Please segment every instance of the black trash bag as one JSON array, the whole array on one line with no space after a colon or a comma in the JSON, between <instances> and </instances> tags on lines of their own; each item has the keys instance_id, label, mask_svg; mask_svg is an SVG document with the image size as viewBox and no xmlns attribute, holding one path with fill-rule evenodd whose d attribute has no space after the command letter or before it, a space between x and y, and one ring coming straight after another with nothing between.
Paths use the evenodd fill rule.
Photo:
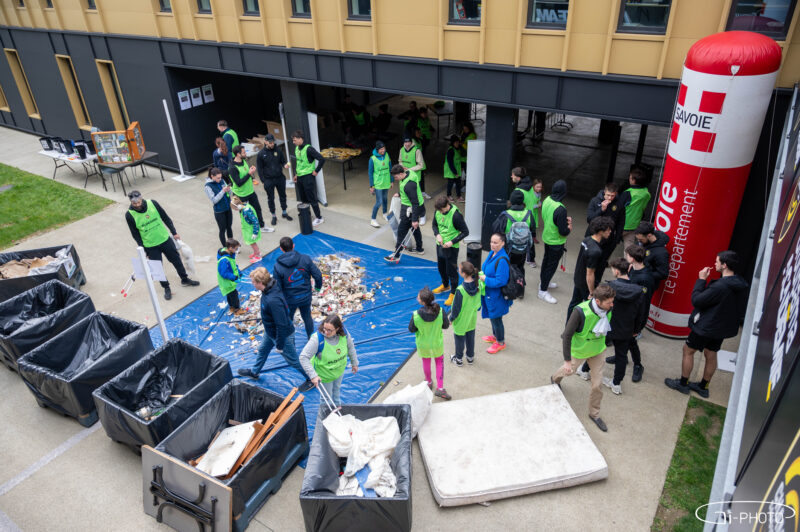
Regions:
<instances>
[{"instance_id":1,"label":"black trash bag","mask_svg":"<svg viewBox=\"0 0 800 532\"><path fill-rule=\"evenodd\" d=\"M55 257L57 252L66 248L72 261L61 264L56 271L8 279L0 279L0 303L49 280L56 279L76 289L85 283L86 279L77 253L73 245L69 244L60 246L10 252L0 253L0 265L15 260L41 258L49 255Z\"/></svg>"},{"instance_id":2,"label":"black trash bag","mask_svg":"<svg viewBox=\"0 0 800 532\"><path fill-rule=\"evenodd\" d=\"M209 445L218 432L228 427L228 420L247 422L260 419L263 423L285 398L263 388L235 379L229 383L155 448L157 450L186 462L199 456L207 451ZM233 516L243 513L247 502L264 482L276 476L290 451L298 444L308 445L308 437L304 411L302 405L265 445L229 479L218 479L233 490Z\"/></svg>"},{"instance_id":3,"label":"black trash bag","mask_svg":"<svg viewBox=\"0 0 800 532\"><path fill-rule=\"evenodd\" d=\"M339 483L340 459L330 447L325 427L321 421L316 424L300 495L300 501L307 532L317 531L334 532L411 531L412 522L411 479L411 411L409 405L370 405L343 405L340 410L343 415L350 414L361 420L377 417L390 416L397 418L401 434L401 438L391 457L390 464L397 480L397 490L394 497L374 498L339 496L335 495ZM323 420L331 411L323 405L320 409L320 416Z\"/></svg>"},{"instance_id":4,"label":"black trash bag","mask_svg":"<svg viewBox=\"0 0 800 532\"><path fill-rule=\"evenodd\" d=\"M36 348L95 311L94 305L88 295L72 288L57 280L50 280L12 298L0 303L0 360L12 370L16 370L18 358Z\"/></svg>"},{"instance_id":5,"label":"black trash bag","mask_svg":"<svg viewBox=\"0 0 800 532\"><path fill-rule=\"evenodd\" d=\"M144 325L99 312L95 312L28 353L18 360L18 371L28 387L40 403L72 417L80 418L94 412L96 408L92 398L93 391L138 361L153 349L149 333Z\"/></svg>"},{"instance_id":6,"label":"black trash bag","mask_svg":"<svg viewBox=\"0 0 800 532\"><path fill-rule=\"evenodd\" d=\"M233 378L228 361L202 350L180 339L172 339L92 393L100 420L107 434L111 439L135 447L146 444L154 447L174 430ZM135 412L148 406L155 416L148 420ZM174 394L181 397L169 397Z\"/></svg>"}]
</instances>

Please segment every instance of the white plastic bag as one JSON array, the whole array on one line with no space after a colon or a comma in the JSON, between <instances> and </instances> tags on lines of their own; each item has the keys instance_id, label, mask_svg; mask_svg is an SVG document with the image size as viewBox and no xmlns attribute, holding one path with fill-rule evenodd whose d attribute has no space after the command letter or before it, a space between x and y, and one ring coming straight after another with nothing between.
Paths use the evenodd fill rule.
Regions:
<instances>
[{"instance_id":1,"label":"white plastic bag","mask_svg":"<svg viewBox=\"0 0 800 532\"><path fill-rule=\"evenodd\" d=\"M175 239L175 242L183 262L185 268L188 274L192 277L196 277L196 272L194 256L192 250L183 240L179 239Z\"/></svg>"},{"instance_id":2,"label":"white plastic bag","mask_svg":"<svg viewBox=\"0 0 800 532\"><path fill-rule=\"evenodd\" d=\"M407 404L411 406L412 426L412 438L416 436L419 430L422 426L430 410L433 398L433 394L426 381L422 381L417 385L413 386L409 385L387 397L382 404Z\"/></svg>"}]
</instances>

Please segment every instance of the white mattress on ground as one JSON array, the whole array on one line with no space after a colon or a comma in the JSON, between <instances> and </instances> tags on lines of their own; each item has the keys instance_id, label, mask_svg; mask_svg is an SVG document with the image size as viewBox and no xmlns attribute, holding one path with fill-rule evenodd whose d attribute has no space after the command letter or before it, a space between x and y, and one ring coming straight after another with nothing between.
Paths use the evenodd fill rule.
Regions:
<instances>
[{"instance_id":1,"label":"white mattress on ground","mask_svg":"<svg viewBox=\"0 0 800 532\"><path fill-rule=\"evenodd\" d=\"M455 401L434 403L418 435L418 442L434 496L440 506L455 506L477 503L577 485L608 478L608 465L557 386L547 386Z\"/></svg>"}]
</instances>

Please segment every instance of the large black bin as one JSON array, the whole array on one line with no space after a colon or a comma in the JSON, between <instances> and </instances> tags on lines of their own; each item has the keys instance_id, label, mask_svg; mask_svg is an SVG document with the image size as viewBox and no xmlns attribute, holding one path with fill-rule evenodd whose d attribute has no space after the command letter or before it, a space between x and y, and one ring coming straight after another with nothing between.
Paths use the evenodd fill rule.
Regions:
<instances>
[{"instance_id":1,"label":"large black bin","mask_svg":"<svg viewBox=\"0 0 800 532\"><path fill-rule=\"evenodd\" d=\"M174 430L232 379L229 363L225 360L200 349L179 339L172 339L92 393L100 420L108 436L113 440L135 447L145 444L155 446ZM144 406L150 406L153 412L164 411L148 421L134 413Z\"/></svg>"},{"instance_id":2,"label":"large black bin","mask_svg":"<svg viewBox=\"0 0 800 532\"><path fill-rule=\"evenodd\" d=\"M53 279L57 279L70 286L77 288L86 282L85 276L81 266L79 256L72 244L30 250L14 251L0 253L0 265L15 260L31 259L44 257L49 255L55 257L60 250L65 249L72 260L61 264L57 270L51 272L8 279L0 279L0 303L36 286Z\"/></svg>"},{"instance_id":3,"label":"large black bin","mask_svg":"<svg viewBox=\"0 0 800 532\"><path fill-rule=\"evenodd\" d=\"M382 416L394 416L398 421L401 437L390 461L392 469L397 479L397 490L395 496L390 498L372 498L340 496L335 495L339 480L340 459L330 447L326 429L320 421L316 425L300 494L300 499L306 530L332 532L410 531L412 522L411 481L411 414L409 405L342 405L341 414L350 414L361 420ZM319 408L323 419L330 411L324 406Z\"/></svg>"},{"instance_id":4,"label":"large black bin","mask_svg":"<svg viewBox=\"0 0 800 532\"><path fill-rule=\"evenodd\" d=\"M0 360L12 370L16 370L18 358L52 338L95 311L94 306L88 295L72 288L57 280L50 280L1 303L0 304Z\"/></svg>"},{"instance_id":5,"label":"large black bin","mask_svg":"<svg viewBox=\"0 0 800 532\"><path fill-rule=\"evenodd\" d=\"M218 530L224 530L228 525L232 529L243 530L269 497L280 488L283 479L308 450L308 438L304 410L301 406L264 446L229 479L214 478L187 464L188 460L195 458L204 453L218 432L229 426L229 420L247 422L259 419L263 422L280 405L284 398L270 391L237 379L229 383L156 447L154 452L148 447L142 448L143 466L144 506L145 512L155 517L161 510L163 522L179 530L197 529L193 519L182 512L160 508L161 503L169 502L171 494L180 493L196 494L200 483L228 486L223 492L231 495L218 497L216 522ZM210 496L197 505L210 511ZM153 493L158 493L158 506L154 505ZM154 478L154 467L162 469ZM229 505L232 511L226 513L223 508Z\"/></svg>"},{"instance_id":6,"label":"large black bin","mask_svg":"<svg viewBox=\"0 0 800 532\"><path fill-rule=\"evenodd\" d=\"M154 348L146 326L96 311L20 358L18 362L18 371L41 406L46 406L73 417L86 426L90 425L97 421L96 408L92 398L93 391L138 361Z\"/></svg>"}]
</instances>

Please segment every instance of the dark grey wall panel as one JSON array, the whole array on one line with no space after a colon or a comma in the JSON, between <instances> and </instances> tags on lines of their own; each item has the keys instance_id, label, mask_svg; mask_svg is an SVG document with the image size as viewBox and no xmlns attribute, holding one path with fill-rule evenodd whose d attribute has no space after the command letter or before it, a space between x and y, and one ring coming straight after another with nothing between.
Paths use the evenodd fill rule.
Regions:
<instances>
[{"instance_id":1,"label":"dark grey wall panel","mask_svg":"<svg viewBox=\"0 0 800 532\"><path fill-rule=\"evenodd\" d=\"M441 91L443 96L450 96L457 99L474 99L504 103L511 101L513 78L511 73L492 70L485 70L450 67L443 67L441 71L442 75L442 84Z\"/></svg>"},{"instance_id":2,"label":"dark grey wall panel","mask_svg":"<svg viewBox=\"0 0 800 532\"><path fill-rule=\"evenodd\" d=\"M65 43L65 38L64 34L53 32L52 31L49 35L52 43L52 47L55 52L59 54L69 55L67 47Z\"/></svg>"},{"instance_id":3,"label":"dark grey wall panel","mask_svg":"<svg viewBox=\"0 0 800 532\"><path fill-rule=\"evenodd\" d=\"M436 66L409 62L397 62L393 63L379 62L375 64L375 87L396 91L405 91L419 93L436 93L438 89L438 70Z\"/></svg>"},{"instance_id":4,"label":"dark grey wall panel","mask_svg":"<svg viewBox=\"0 0 800 532\"><path fill-rule=\"evenodd\" d=\"M2 86L11 112L7 116L7 124L24 129L32 129L31 121L25 112L24 105L11 71L5 53L0 58L0 86ZM8 34L4 39L10 44Z\"/></svg>"},{"instance_id":5,"label":"dark grey wall panel","mask_svg":"<svg viewBox=\"0 0 800 532\"><path fill-rule=\"evenodd\" d=\"M291 75L295 78L310 80L317 80L317 71L316 67L315 56L310 54L293 54L289 56L290 61Z\"/></svg>"},{"instance_id":6,"label":"dark grey wall panel","mask_svg":"<svg viewBox=\"0 0 800 532\"><path fill-rule=\"evenodd\" d=\"M219 52L216 46L208 46L182 43L181 46L185 65L204 68L217 69L221 68Z\"/></svg>"},{"instance_id":7,"label":"dark grey wall panel","mask_svg":"<svg viewBox=\"0 0 800 532\"><path fill-rule=\"evenodd\" d=\"M370 87L373 85L372 72L372 61L365 59L355 59L345 57L343 59L344 83L351 85L365 87Z\"/></svg>"},{"instance_id":8,"label":"dark grey wall panel","mask_svg":"<svg viewBox=\"0 0 800 532\"><path fill-rule=\"evenodd\" d=\"M545 108L556 108L558 103L558 88L559 78L554 76L542 76L522 74L517 74L515 81L515 102L521 105Z\"/></svg>"},{"instance_id":9,"label":"dark grey wall panel","mask_svg":"<svg viewBox=\"0 0 800 532\"><path fill-rule=\"evenodd\" d=\"M221 47L222 69L240 72L244 70L241 53L240 49L229 47Z\"/></svg>"},{"instance_id":10,"label":"dark grey wall panel","mask_svg":"<svg viewBox=\"0 0 800 532\"><path fill-rule=\"evenodd\" d=\"M183 64L183 60L181 55L180 44L173 42L160 42L161 52L164 62L170 64Z\"/></svg>"},{"instance_id":11,"label":"dark grey wall panel","mask_svg":"<svg viewBox=\"0 0 800 532\"><path fill-rule=\"evenodd\" d=\"M243 49L243 55L245 70L252 73L270 75L274 76L289 77L289 72L288 61L286 53L263 50Z\"/></svg>"},{"instance_id":12,"label":"dark grey wall panel","mask_svg":"<svg viewBox=\"0 0 800 532\"><path fill-rule=\"evenodd\" d=\"M114 126L101 83L91 44L88 35L65 34L64 39L65 45L72 60L76 74L92 124L102 130L112 130Z\"/></svg>"},{"instance_id":13,"label":"dark grey wall panel","mask_svg":"<svg viewBox=\"0 0 800 532\"><path fill-rule=\"evenodd\" d=\"M674 104L677 87L671 87L659 85L646 85L598 79L590 79L575 77L563 78L561 99L559 108L566 112L577 112L583 114L589 114L601 112L608 116L621 117L635 117L643 121L654 121L662 124L669 123ZM647 86L647 93L643 92Z\"/></svg>"},{"instance_id":14,"label":"dark grey wall panel","mask_svg":"<svg viewBox=\"0 0 800 532\"><path fill-rule=\"evenodd\" d=\"M342 82L341 58L335 57L320 55L317 59L319 78L320 81L338 84Z\"/></svg>"},{"instance_id":15,"label":"dark grey wall panel","mask_svg":"<svg viewBox=\"0 0 800 532\"><path fill-rule=\"evenodd\" d=\"M107 42L105 38L101 36L91 36L91 40L94 51L96 59L111 60L111 56L108 47Z\"/></svg>"}]
</instances>

